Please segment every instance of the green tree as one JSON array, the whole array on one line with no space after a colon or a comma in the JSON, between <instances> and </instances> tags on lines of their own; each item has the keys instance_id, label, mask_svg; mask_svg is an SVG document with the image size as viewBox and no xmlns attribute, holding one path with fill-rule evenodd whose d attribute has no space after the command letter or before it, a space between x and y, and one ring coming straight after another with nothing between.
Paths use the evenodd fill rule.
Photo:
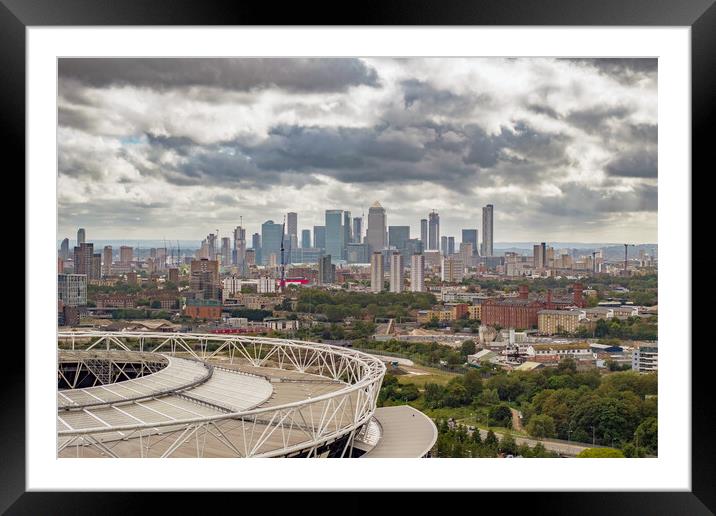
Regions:
<instances>
[{"instance_id":1,"label":"green tree","mask_svg":"<svg viewBox=\"0 0 716 516\"><path fill-rule=\"evenodd\" d=\"M489 418L490 424L494 426L498 426L507 428L511 428L512 424L512 413L509 406L503 403L499 404L499 405L491 407L489 411Z\"/></svg>"},{"instance_id":2,"label":"green tree","mask_svg":"<svg viewBox=\"0 0 716 516\"><path fill-rule=\"evenodd\" d=\"M498 440L494 431L490 430L488 430L484 441L484 445L487 447L497 449L499 444Z\"/></svg>"},{"instance_id":3,"label":"green tree","mask_svg":"<svg viewBox=\"0 0 716 516\"><path fill-rule=\"evenodd\" d=\"M480 395L482 393L483 389L482 379L479 372L476 370L473 369L469 370L463 375L462 380L464 386L466 390L466 394L468 398L473 399Z\"/></svg>"},{"instance_id":4,"label":"green tree","mask_svg":"<svg viewBox=\"0 0 716 516\"><path fill-rule=\"evenodd\" d=\"M476 351L476 346L473 340L467 340L462 343L461 348L461 355L466 357L467 355L471 355L475 353Z\"/></svg>"},{"instance_id":5,"label":"green tree","mask_svg":"<svg viewBox=\"0 0 716 516\"><path fill-rule=\"evenodd\" d=\"M620 450L613 448L587 448L582 451L575 457L580 458L625 458L624 453Z\"/></svg>"},{"instance_id":6,"label":"green tree","mask_svg":"<svg viewBox=\"0 0 716 516\"><path fill-rule=\"evenodd\" d=\"M548 415L543 414L539 414L531 417L526 427L527 431L531 436L545 438L553 437L555 434L555 428L554 419Z\"/></svg>"},{"instance_id":7,"label":"green tree","mask_svg":"<svg viewBox=\"0 0 716 516\"><path fill-rule=\"evenodd\" d=\"M509 433L505 433L500 441L499 446L499 451L506 454L513 454L513 455L517 453L517 445L515 440L513 436Z\"/></svg>"},{"instance_id":8,"label":"green tree","mask_svg":"<svg viewBox=\"0 0 716 516\"><path fill-rule=\"evenodd\" d=\"M656 455L658 451L658 422L656 417L648 417L641 422L634 433L634 440L635 446L638 446L639 452L642 448L648 453Z\"/></svg>"}]
</instances>

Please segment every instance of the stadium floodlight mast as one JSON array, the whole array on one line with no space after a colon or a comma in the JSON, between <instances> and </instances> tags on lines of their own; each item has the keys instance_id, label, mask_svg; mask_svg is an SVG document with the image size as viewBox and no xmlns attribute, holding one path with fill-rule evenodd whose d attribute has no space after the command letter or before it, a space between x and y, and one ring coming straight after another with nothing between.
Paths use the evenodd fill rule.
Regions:
<instances>
[{"instance_id":1,"label":"stadium floodlight mast","mask_svg":"<svg viewBox=\"0 0 716 516\"><path fill-rule=\"evenodd\" d=\"M386 367L377 357L351 349L310 342L238 335L144 332L68 332L59 332L58 341L60 360L82 361L88 372L97 371L98 363L114 364L114 374L121 375L125 362L154 364L145 377L131 380L138 395L118 394L119 387L130 383L105 384L107 376L94 375L95 388L59 391L58 426L58 456L160 457L193 456L274 457L296 455L312 457L338 446L340 456L350 455L356 434L364 431L374 414ZM335 385L336 390L277 405L260 403L247 409L232 410L192 393L196 386L218 392L211 382L216 374L268 386L266 400L274 389L260 372L281 370L287 376L279 382L292 382L291 374L311 375L307 381ZM174 399L197 402L215 411L187 415L187 410L171 409ZM149 400L165 400L166 410L149 409L163 416L143 417ZM250 373L207 362L220 357L231 364L240 363L252 368ZM130 341L140 350L133 350Z\"/></svg>"}]
</instances>

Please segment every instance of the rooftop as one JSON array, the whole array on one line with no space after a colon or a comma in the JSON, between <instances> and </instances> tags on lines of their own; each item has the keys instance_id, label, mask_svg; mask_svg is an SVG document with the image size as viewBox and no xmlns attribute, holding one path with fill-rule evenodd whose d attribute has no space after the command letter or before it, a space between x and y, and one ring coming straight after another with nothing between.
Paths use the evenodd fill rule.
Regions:
<instances>
[{"instance_id":1,"label":"rooftop","mask_svg":"<svg viewBox=\"0 0 716 516\"><path fill-rule=\"evenodd\" d=\"M362 456L366 458L414 458L421 457L427 454L436 442L438 433L435 424L428 416L408 405L377 408L374 414L374 418L381 427L382 437L375 447Z\"/></svg>"}]
</instances>

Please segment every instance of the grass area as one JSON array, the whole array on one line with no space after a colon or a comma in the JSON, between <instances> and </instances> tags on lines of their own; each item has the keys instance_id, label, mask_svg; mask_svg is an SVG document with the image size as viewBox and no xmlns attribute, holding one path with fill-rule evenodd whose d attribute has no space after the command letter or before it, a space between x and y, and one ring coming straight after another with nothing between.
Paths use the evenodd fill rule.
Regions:
<instances>
[{"instance_id":1,"label":"grass area","mask_svg":"<svg viewBox=\"0 0 716 516\"><path fill-rule=\"evenodd\" d=\"M454 373L435 368L417 365L415 366L400 366L400 369L407 371L414 371L423 374L405 374L397 375L398 382L402 384L406 384L410 383L415 384L420 390L428 383L435 383L440 385L444 385L448 383L450 379L459 375L458 373ZM387 371L390 372L390 366Z\"/></svg>"}]
</instances>

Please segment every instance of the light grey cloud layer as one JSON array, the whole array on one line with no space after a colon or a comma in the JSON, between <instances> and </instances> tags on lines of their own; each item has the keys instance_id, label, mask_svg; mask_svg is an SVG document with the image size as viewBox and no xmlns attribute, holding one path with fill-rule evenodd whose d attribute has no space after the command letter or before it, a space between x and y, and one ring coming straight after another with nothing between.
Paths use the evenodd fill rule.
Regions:
<instances>
[{"instance_id":1,"label":"light grey cloud layer","mask_svg":"<svg viewBox=\"0 0 716 516\"><path fill-rule=\"evenodd\" d=\"M341 208L358 215L377 199L388 209L388 224L411 225L414 234L429 210L439 209L444 233L459 236L461 227L480 227L481 205L494 204L496 240L656 241L657 119L656 60L514 59L412 59L61 59L59 66L59 215L61 235L74 233L79 225L91 228L97 238L200 238L219 226L227 234L242 216L251 233L268 217L278 221L286 211L298 211L301 228L322 223L324 209Z\"/></svg>"}]
</instances>

